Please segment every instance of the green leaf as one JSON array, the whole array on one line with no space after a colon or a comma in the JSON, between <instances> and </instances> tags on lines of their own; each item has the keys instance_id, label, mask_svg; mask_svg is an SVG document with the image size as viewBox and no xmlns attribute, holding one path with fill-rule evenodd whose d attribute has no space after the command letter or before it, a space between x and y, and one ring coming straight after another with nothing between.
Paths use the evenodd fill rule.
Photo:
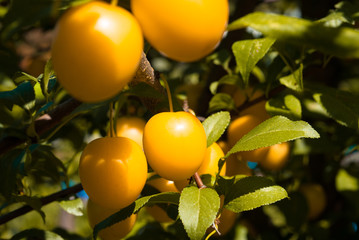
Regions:
<instances>
[{"instance_id":1,"label":"green leaf","mask_svg":"<svg viewBox=\"0 0 359 240\"><path fill-rule=\"evenodd\" d=\"M260 148L265 147L271 146L279 143L288 141L300 138L320 138L319 134L306 122L302 121L292 121L287 118L283 116L275 116L263 122L253 129L247 134L242 137L232 148L226 155L226 157L234 153L242 151L249 151Z\"/></svg>"},{"instance_id":2,"label":"green leaf","mask_svg":"<svg viewBox=\"0 0 359 240\"><path fill-rule=\"evenodd\" d=\"M43 95L47 97L49 92L49 84L50 80L54 73L53 67L51 59L46 63L44 71L44 74L41 83L41 87Z\"/></svg>"},{"instance_id":3,"label":"green leaf","mask_svg":"<svg viewBox=\"0 0 359 240\"><path fill-rule=\"evenodd\" d=\"M155 204L162 203L172 204L177 205L179 204L180 194L176 192L165 192L143 197L138 199L133 203L117 212L113 214L104 220L99 223L95 225L93 232L94 239L96 239L99 232L101 230L119 222L136 213L143 207Z\"/></svg>"},{"instance_id":4,"label":"green leaf","mask_svg":"<svg viewBox=\"0 0 359 240\"><path fill-rule=\"evenodd\" d=\"M218 182L217 180L218 185L216 186L216 190L219 195L228 195L226 194L230 191L231 187L235 182L237 178L237 176L239 177L239 175L237 175L235 177L221 176L219 174L218 178Z\"/></svg>"},{"instance_id":5,"label":"green leaf","mask_svg":"<svg viewBox=\"0 0 359 240\"><path fill-rule=\"evenodd\" d=\"M220 79L218 82L219 85L225 84L234 85L239 85L241 84L241 80L239 76L237 75L226 75L221 78Z\"/></svg>"},{"instance_id":6,"label":"green leaf","mask_svg":"<svg viewBox=\"0 0 359 240\"><path fill-rule=\"evenodd\" d=\"M301 92L302 90L303 92L303 66L301 63L300 67L291 74L287 76L281 77L279 80L281 84L295 91Z\"/></svg>"},{"instance_id":7,"label":"green leaf","mask_svg":"<svg viewBox=\"0 0 359 240\"><path fill-rule=\"evenodd\" d=\"M281 187L276 185L270 180L264 177L254 176L246 177L237 180L232 186L229 192L225 197L224 208L225 208L237 213L254 209L262 206L271 204L286 198L288 197L287 193L285 189Z\"/></svg>"},{"instance_id":8,"label":"green leaf","mask_svg":"<svg viewBox=\"0 0 359 240\"><path fill-rule=\"evenodd\" d=\"M59 203L62 208L67 212L75 216L81 216L83 215L83 211L84 207L83 202L80 198L77 198L73 200L68 200L60 201Z\"/></svg>"},{"instance_id":9,"label":"green leaf","mask_svg":"<svg viewBox=\"0 0 359 240\"><path fill-rule=\"evenodd\" d=\"M225 93L217 93L217 94L213 96L209 103L209 112L215 112L221 110L231 110L235 109L235 105L234 101L230 95Z\"/></svg>"},{"instance_id":10,"label":"green leaf","mask_svg":"<svg viewBox=\"0 0 359 240\"><path fill-rule=\"evenodd\" d=\"M39 213L44 223L45 223L46 217L44 211L41 210L42 206L42 204L41 200L37 197L22 195L20 196L15 196L14 198L16 202L19 202L24 203L28 205L32 208L38 213Z\"/></svg>"},{"instance_id":11,"label":"green leaf","mask_svg":"<svg viewBox=\"0 0 359 240\"><path fill-rule=\"evenodd\" d=\"M359 179L351 175L344 169L340 169L337 174L335 180L336 185L336 189L341 192L345 191L349 191L356 192L359 190Z\"/></svg>"},{"instance_id":12,"label":"green leaf","mask_svg":"<svg viewBox=\"0 0 359 240\"><path fill-rule=\"evenodd\" d=\"M302 109L300 100L293 95L291 94L287 94L289 95L280 96L276 98L272 98L268 101L266 103L266 110L269 114L274 115L282 115L292 120L297 120L301 119L302 115Z\"/></svg>"},{"instance_id":13,"label":"green leaf","mask_svg":"<svg viewBox=\"0 0 359 240\"><path fill-rule=\"evenodd\" d=\"M21 184L19 187L19 178L23 177L25 173L24 172L24 160L26 157L27 151L22 149L16 148L6 153L0 157L0 193L6 198L10 198L12 195L17 194L21 187Z\"/></svg>"},{"instance_id":14,"label":"green leaf","mask_svg":"<svg viewBox=\"0 0 359 240\"><path fill-rule=\"evenodd\" d=\"M311 91L316 102L325 109L329 116L340 124L350 128L359 129L359 106L358 104L359 100L359 96L353 94L349 92L339 90L321 85L316 85L312 84L308 86L308 90Z\"/></svg>"},{"instance_id":15,"label":"green leaf","mask_svg":"<svg viewBox=\"0 0 359 240\"><path fill-rule=\"evenodd\" d=\"M235 30L243 28L250 27L260 32L265 36L297 45L313 48L325 53L339 57L348 58L359 58L359 33L357 30L347 27L337 27L339 28L326 27L324 24L303 19L270 13L256 12L247 15L239 19L234 21L228 26L228 30Z\"/></svg>"},{"instance_id":16,"label":"green leaf","mask_svg":"<svg viewBox=\"0 0 359 240\"><path fill-rule=\"evenodd\" d=\"M244 83L247 87L250 74L258 62L260 60L263 58L275 41L274 39L266 38L261 39L247 40L238 41L233 44L232 49L236 60L237 66L242 76Z\"/></svg>"},{"instance_id":17,"label":"green leaf","mask_svg":"<svg viewBox=\"0 0 359 240\"><path fill-rule=\"evenodd\" d=\"M51 146L35 144L31 146L31 157L28 157L25 162L25 170L27 174L35 176L48 177L56 181L60 181L65 179L67 170L62 161L56 157L52 151L53 150Z\"/></svg>"},{"instance_id":18,"label":"green leaf","mask_svg":"<svg viewBox=\"0 0 359 240\"><path fill-rule=\"evenodd\" d=\"M25 82L31 82L32 85L34 85L39 82L37 78L25 72L21 72L20 75L15 78L14 83L15 81L16 85L18 85Z\"/></svg>"},{"instance_id":19,"label":"green leaf","mask_svg":"<svg viewBox=\"0 0 359 240\"><path fill-rule=\"evenodd\" d=\"M13 105L15 104L21 107L27 103L28 103L35 99L35 94L32 83L30 82L25 82L23 83L22 83L14 89L10 91L6 91L0 92L0 103L5 105L9 110L12 110Z\"/></svg>"},{"instance_id":20,"label":"green leaf","mask_svg":"<svg viewBox=\"0 0 359 240\"><path fill-rule=\"evenodd\" d=\"M220 199L216 191L210 188L206 188L200 189L196 187L193 186L184 188L181 194L179 206L179 215L186 231L190 239L195 240L201 240L209 226L214 222L215 218L220 206Z\"/></svg>"},{"instance_id":21,"label":"green leaf","mask_svg":"<svg viewBox=\"0 0 359 240\"><path fill-rule=\"evenodd\" d=\"M329 15L317 21L319 22L323 22L325 26L332 27L338 27L345 24L354 24L356 19L358 19L359 5L356 3L351 3L347 1L343 1L338 3L335 5L335 10L331 10Z\"/></svg>"},{"instance_id":22,"label":"green leaf","mask_svg":"<svg viewBox=\"0 0 359 240\"><path fill-rule=\"evenodd\" d=\"M42 239L61 240L65 240L61 236L53 232L42 230L33 228L31 229L27 229L16 234L11 238L11 240L15 240L32 239Z\"/></svg>"},{"instance_id":23,"label":"green leaf","mask_svg":"<svg viewBox=\"0 0 359 240\"><path fill-rule=\"evenodd\" d=\"M243 85L239 76L237 75L228 74L220 78L220 80L216 81L211 83L210 88L211 93L214 95L217 93L217 88L221 85L225 84L238 86Z\"/></svg>"},{"instance_id":24,"label":"green leaf","mask_svg":"<svg viewBox=\"0 0 359 240\"><path fill-rule=\"evenodd\" d=\"M324 26L329 27L333 27L333 28L341 26L344 23L350 23L348 18L347 18L343 12L333 11L329 14L329 15L317 21L323 23Z\"/></svg>"},{"instance_id":25,"label":"green leaf","mask_svg":"<svg viewBox=\"0 0 359 240\"><path fill-rule=\"evenodd\" d=\"M228 126L230 122L230 116L229 112L223 112L225 111L221 112L218 112L210 116L202 123L206 133L207 139L207 147L208 147L217 141L222 135Z\"/></svg>"},{"instance_id":26,"label":"green leaf","mask_svg":"<svg viewBox=\"0 0 359 240\"><path fill-rule=\"evenodd\" d=\"M225 49L218 50L220 51L214 53L207 57L206 61L211 61L216 65L222 66L224 70L225 70L229 73L231 73L231 68L230 70L229 64L231 59L231 55L229 51Z\"/></svg>"}]
</instances>

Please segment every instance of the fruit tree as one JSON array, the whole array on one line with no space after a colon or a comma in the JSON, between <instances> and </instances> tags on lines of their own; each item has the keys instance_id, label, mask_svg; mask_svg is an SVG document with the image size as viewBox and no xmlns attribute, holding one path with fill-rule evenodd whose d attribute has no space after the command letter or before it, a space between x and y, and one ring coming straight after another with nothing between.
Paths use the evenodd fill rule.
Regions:
<instances>
[{"instance_id":1,"label":"fruit tree","mask_svg":"<svg viewBox=\"0 0 359 240\"><path fill-rule=\"evenodd\" d=\"M29 1L2 0L0 7L0 239L64 239L68 240L111 239L201 240L218 239L359 239L359 24L359 0L322 0L318 1L290 0L105 0Z\"/></svg>"}]
</instances>

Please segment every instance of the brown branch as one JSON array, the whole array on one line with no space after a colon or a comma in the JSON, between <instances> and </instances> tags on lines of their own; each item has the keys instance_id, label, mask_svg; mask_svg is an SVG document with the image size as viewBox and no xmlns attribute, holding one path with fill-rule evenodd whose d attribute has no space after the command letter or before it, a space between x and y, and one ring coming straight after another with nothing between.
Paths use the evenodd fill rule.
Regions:
<instances>
[{"instance_id":1,"label":"brown branch","mask_svg":"<svg viewBox=\"0 0 359 240\"><path fill-rule=\"evenodd\" d=\"M51 129L56 126L67 116L79 106L81 105L81 102L73 98L71 98L59 105L52 111L43 115L35 120L35 127L36 133L40 136L44 134ZM144 82L154 87L156 90L161 91L162 87L156 79L154 71L146 57L147 56L143 53L139 67L133 80L130 84L133 86L141 82ZM6 136L0 140L0 156L4 154L14 148L30 140L30 143L35 143L37 139L23 139L12 136ZM157 103L148 99L145 102L151 107Z\"/></svg>"},{"instance_id":2,"label":"brown branch","mask_svg":"<svg viewBox=\"0 0 359 240\"><path fill-rule=\"evenodd\" d=\"M72 98L70 98L61 104L57 106L54 110L48 113L43 115L35 120L35 129L38 135L41 135L45 133L49 130L56 126L64 117L68 115L82 103ZM12 136L8 136L0 139L0 156L5 153L14 148L26 142L28 140L17 138ZM36 139L32 139L31 142L36 142Z\"/></svg>"},{"instance_id":3,"label":"brown branch","mask_svg":"<svg viewBox=\"0 0 359 240\"><path fill-rule=\"evenodd\" d=\"M74 186L60 191L47 196L40 199L42 206L46 205L59 199L66 198L83 190L82 185L78 184ZM15 210L1 216L0 217L0 225L4 224L13 219L23 215L33 210L34 210L31 206L27 205L24 206L19 208Z\"/></svg>"}]
</instances>

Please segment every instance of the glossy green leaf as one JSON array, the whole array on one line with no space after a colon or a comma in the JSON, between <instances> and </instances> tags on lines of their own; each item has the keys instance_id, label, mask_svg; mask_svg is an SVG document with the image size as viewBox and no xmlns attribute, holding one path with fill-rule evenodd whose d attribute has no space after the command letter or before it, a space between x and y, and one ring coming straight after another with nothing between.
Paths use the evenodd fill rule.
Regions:
<instances>
[{"instance_id":1,"label":"glossy green leaf","mask_svg":"<svg viewBox=\"0 0 359 240\"><path fill-rule=\"evenodd\" d=\"M207 147L208 147L218 140L222 135L228 126L230 122L230 116L229 112L221 111L223 112L218 112L210 116L202 123L206 133L207 139Z\"/></svg>"},{"instance_id":2,"label":"glossy green leaf","mask_svg":"<svg viewBox=\"0 0 359 240\"><path fill-rule=\"evenodd\" d=\"M216 112L220 110L231 110L235 109L235 104L233 99L229 94L223 93L217 93L217 94L213 96L209 103L209 112Z\"/></svg>"},{"instance_id":3,"label":"glossy green leaf","mask_svg":"<svg viewBox=\"0 0 359 240\"><path fill-rule=\"evenodd\" d=\"M113 214L104 220L99 223L95 225L93 232L94 239L96 239L99 231L125 219L133 214L138 212L143 207L155 204L162 203L172 204L177 205L179 204L180 194L176 192L165 192L143 197L138 199L133 203L117 212Z\"/></svg>"},{"instance_id":4,"label":"glossy green leaf","mask_svg":"<svg viewBox=\"0 0 359 240\"><path fill-rule=\"evenodd\" d=\"M292 120L297 120L301 119L302 115L302 109L300 100L292 94L287 94L289 95L280 96L275 98L271 98L270 100L266 102L266 110L269 114L274 115L281 115L286 117Z\"/></svg>"},{"instance_id":5,"label":"glossy green leaf","mask_svg":"<svg viewBox=\"0 0 359 240\"><path fill-rule=\"evenodd\" d=\"M283 116L275 116L263 122L253 129L247 134L242 137L232 148L226 155L226 157L234 153L242 151L249 151L260 148L265 147L271 146L279 143L288 141L300 138L319 138L319 134L305 121L293 121Z\"/></svg>"},{"instance_id":6,"label":"glossy green leaf","mask_svg":"<svg viewBox=\"0 0 359 240\"><path fill-rule=\"evenodd\" d=\"M232 186L235 182L238 175L236 177L220 176L219 174L217 182L216 190L219 195L226 195L230 190Z\"/></svg>"},{"instance_id":7,"label":"glossy green leaf","mask_svg":"<svg viewBox=\"0 0 359 240\"><path fill-rule=\"evenodd\" d=\"M264 177L254 176L245 177L238 180L232 185L230 190L225 197L224 209L225 208L237 213L254 209L262 206L271 204L286 198L288 197L287 193L285 189L275 184L270 180Z\"/></svg>"},{"instance_id":8,"label":"glossy green leaf","mask_svg":"<svg viewBox=\"0 0 359 240\"><path fill-rule=\"evenodd\" d=\"M21 107L27 103L35 99L35 93L33 87L33 85L29 82L24 82L19 85L14 89L10 91L6 91L0 92L0 104L4 104L9 110L12 110L13 105L15 104Z\"/></svg>"},{"instance_id":9,"label":"glossy green leaf","mask_svg":"<svg viewBox=\"0 0 359 240\"><path fill-rule=\"evenodd\" d=\"M274 39L266 38L261 39L245 40L238 41L233 44L232 48L236 61L238 69L243 79L245 85L247 87L250 74L258 62L260 60L263 58L275 41Z\"/></svg>"},{"instance_id":10,"label":"glossy green leaf","mask_svg":"<svg viewBox=\"0 0 359 240\"><path fill-rule=\"evenodd\" d=\"M179 206L179 215L181 220L188 235L191 240L201 240L205 234L208 227L214 222L215 218L220 206L220 199L216 191L210 188L206 188L200 189L193 186L191 187L184 188L181 194Z\"/></svg>"},{"instance_id":11,"label":"glossy green leaf","mask_svg":"<svg viewBox=\"0 0 359 240\"><path fill-rule=\"evenodd\" d=\"M62 208L67 212L72 215L77 216L82 216L83 214L84 208L83 201L79 198L77 198L73 200L68 200L60 201L59 203Z\"/></svg>"},{"instance_id":12,"label":"glossy green leaf","mask_svg":"<svg viewBox=\"0 0 359 240\"><path fill-rule=\"evenodd\" d=\"M287 76L282 77L279 79L280 83L289 88L295 91L302 92L304 87L303 84L303 66L301 63L300 67L291 74Z\"/></svg>"},{"instance_id":13,"label":"glossy green leaf","mask_svg":"<svg viewBox=\"0 0 359 240\"><path fill-rule=\"evenodd\" d=\"M316 49L325 53L336 56L346 58L359 58L359 32L354 29L347 27L337 27L339 28L326 27L324 24L303 19L281 15L270 13L258 12L254 12L232 22L228 27L229 30L233 30L250 27L260 32L265 36L297 45Z\"/></svg>"},{"instance_id":14,"label":"glossy green leaf","mask_svg":"<svg viewBox=\"0 0 359 240\"><path fill-rule=\"evenodd\" d=\"M340 124L350 128L359 129L359 96L352 94L349 92L339 90L321 85L317 85L311 84L308 88L309 91L311 91L316 102L325 109L328 115Z\"/></svg>"}]
</instances>

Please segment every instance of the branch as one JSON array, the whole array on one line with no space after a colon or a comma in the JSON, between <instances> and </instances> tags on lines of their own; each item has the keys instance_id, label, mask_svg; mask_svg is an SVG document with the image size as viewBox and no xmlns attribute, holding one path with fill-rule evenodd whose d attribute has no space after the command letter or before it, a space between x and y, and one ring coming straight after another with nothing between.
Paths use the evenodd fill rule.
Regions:
<instances>
[{"instance_id":1,"label":"branch","mask_svg":"<svg viewBox=\"0 0 359 240\"><path fill-rule=\"evenodd\" d=\"M81 184L78 184L74 186L60 191L47 196L40 199L42 206L46 205L59 199L68 197L69 196L81 191L83 189ZM0 225L4 224L13 219L23 215L35 209L28 205L26 205L6 214L0 216Z\"/></svg>"},{"instance_id":2,"label":"branch","mask_svg":"<svg viewBox=\"0 0 359 240\"><path fill-rule=\"evenodd\" d=\"M44 134L51 129L56 126L62 121L64 117L68 116L75 109L83 103L73 98L71 98L59 105L52 111L39 117L39 118L35 120L35 129L38 135L40 136ZM150 85L160 92L163 89L159 82L156 78L154 71L146 57L147 56L143 53L138 69L135 76L131 82L132 87L133 86L141 82L144 82ZM0 156L4 154L14 148L20 145L25 143L29 139L23 139L12 136L6 136L0 140ZM157 103L147 98L143 103L150 108ZM37 139L30 139L30 143L35 143ZM24 128L24 132L26 131Z\"/></svg>"}]
</instances>

